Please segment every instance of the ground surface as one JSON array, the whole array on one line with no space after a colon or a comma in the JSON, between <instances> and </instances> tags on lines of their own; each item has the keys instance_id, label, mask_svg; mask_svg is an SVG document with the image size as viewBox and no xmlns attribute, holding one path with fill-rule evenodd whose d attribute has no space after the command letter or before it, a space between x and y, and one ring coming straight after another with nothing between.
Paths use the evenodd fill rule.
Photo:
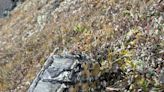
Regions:
<instances>
[{"instance_id":1,"label":"ground surface","mask_svg":"<svg viewBox=\"0 0 164 92\"><path fill-rule=\"evenodd\" d=\"M31 82L35 77L37 72L41 69L41 67L50 53L52 53L55 48L60 47L59 51L54 53L61 53L64 51L71 53L78 53L82 52L85 53L94 59L102 65L102 70L105 76L110 79L107 89L110 90L129 90L135 92L141 90L146 92L149 91L153 91L158 92L163 90L164 76L164 38L164 17L163 13L164 1L146 0L73 0L27 0L18 6L10 13L10 17L4 19L0 19L0 91L10 91L23 92L27 90Z\"/></svg>"}]
</instances>

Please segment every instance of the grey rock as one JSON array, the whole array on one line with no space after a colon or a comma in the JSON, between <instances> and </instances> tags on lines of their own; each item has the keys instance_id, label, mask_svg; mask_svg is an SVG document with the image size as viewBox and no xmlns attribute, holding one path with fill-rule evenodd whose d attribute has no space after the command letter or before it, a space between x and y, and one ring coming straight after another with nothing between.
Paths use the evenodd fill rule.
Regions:
<instances>
[{"instance_id":1,"label":"grey rock","mask_svg":"<svg viewBox=\"0 0 164 92\"><path fill-rule=\"evenodd\" d=\"M12 5L12 1L10 0L0 0L0 18L4 16L4 12L11 9L13 4Z\"/></svg>"},{"instance_id":2,"label":"grey rock","mask_svg":"<svg viewBox=\"0 0 164 92\"><path fill-rule=\"evenodd\" d=\"M21 3L25 0L0 0L0 18L1 18L5 17L9 15L11 10L12 10L19 4L17 3Z\"/></svg>"},{"instance_id":3,"label":"grey rock","mask_svg":"<svg viewBox=\"0 0 164 92\"><path fill-rule=\"evenodd\" d=\"M164 84L164 67L161 71L159 80L161 84Z\"/></svg>"}]
</instances>

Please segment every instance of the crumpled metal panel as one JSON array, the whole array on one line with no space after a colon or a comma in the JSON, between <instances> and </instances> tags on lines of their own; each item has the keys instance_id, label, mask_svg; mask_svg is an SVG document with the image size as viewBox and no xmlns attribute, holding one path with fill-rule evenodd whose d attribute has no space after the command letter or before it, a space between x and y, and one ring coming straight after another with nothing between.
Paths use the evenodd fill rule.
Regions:
<instances>
[{"instance_id":1,"label":"crumpled metal panel","mask_svg":"<svg viewBox=\"0 0 164 92\"><path fill-rule=\"evenodd\" d=\"M79 63L75 58L64 57L56 55L53 56L50 56L45 63L43 67L37 76L34 80L29 89L29 92L60 92L65 91L63 90L67 88L67 83L73 83L73 79L72 81L73 76L77 76L75 75L73 75L75 71L76 70L72 70L76 68Z\"/></svg>"},{"instance_id":2,"label":"crumpled metal panel","mask_svg":"<svg viewBox=\"0 0 164 92\"><path fill-rule=\"evenodd\" d=\"M89 85L95 87L92 85L96 85L98 84L94 81L98 79L99 72L98 72L100 68L98 63L91 63L94 62L90 59L88 59L84 56L80 55L62 55L64 56L57 55L53 55L48 58L40 72L39 72L37 76L33 81L30 87L29 88L28 92L64 92L62 91L70 92L75 91L73 92L80 91L86 91L91 90L93 91L92 87L89 87ZM96 70L98 71L95 71Z\"/></svg>"}]
</instances>

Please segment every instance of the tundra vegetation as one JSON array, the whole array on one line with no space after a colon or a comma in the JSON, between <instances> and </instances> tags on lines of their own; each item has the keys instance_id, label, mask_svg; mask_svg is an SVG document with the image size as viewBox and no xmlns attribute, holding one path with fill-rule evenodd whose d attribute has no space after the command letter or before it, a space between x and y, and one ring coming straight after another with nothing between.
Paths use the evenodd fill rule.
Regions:
<instances>
[{"instance_id":1,"label":"tundra vegetation","mask_svg":"<svg viewBox=\"0 0 164 92\"><path fill-rule=\"evenodd\" d=\"M9 15L11 16L0 20L0 91L18 91L23 92L27 90L31 82L35 77L38 71L40 70L46 59L53 50L58 47L59 51L55 54L59 54L66 50L69 53L78 53L82 52L87 54L101 64L101 68L100 72L105 76L109 77L109 82L106 89L110 91L113 90L118 90L130 92L136 92L140 91L147 92L160 92L164 91L164 20L164 0L91 0L25 0L22 4L17 6ZM109 73L111 75L104 75Z\"/></svg>"}]
</instances>

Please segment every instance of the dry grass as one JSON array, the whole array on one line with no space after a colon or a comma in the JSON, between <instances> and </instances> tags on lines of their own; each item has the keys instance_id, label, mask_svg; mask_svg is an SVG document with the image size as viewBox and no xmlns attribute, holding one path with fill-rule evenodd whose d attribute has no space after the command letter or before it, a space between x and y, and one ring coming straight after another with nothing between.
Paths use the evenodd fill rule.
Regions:
<instances>
[{"instance_id":1,"label":"dry grass","mask_svg":"<svg viewBox=\"0 0 164 92\"><path fill-rule=\"evenodd\" d=\"M131 17L125 17L123 11L118 11L115 16L109 14L108 9L110 12L109 6L115 7L113 11L117 11L116 5L118 4L119 0L90 0L86 1L81 7L81 9L77 7L69 11L68 12L67 8L61 11L56 11L52 10L52 14L49 14L49 18L46 23L42 31L38 31L39 25L37 22L37 17L41 15L41 11L46 7L45 3L37 6L36 2L25 10L25 5L30 4L30 0L29 2L27 1L23 4L22 9L15 10L10 18L2 21L0 24L3 27L0 27L1 32L0 33L0 41L7 43L3 44L0 44L2 50L0 50L4 57L0 56L0 60L3 62L0 68L0 84L0 90L5 91L3 90L14 89L20 85L24 85L25 87L21 89L16 90L27 90L28 84L26 84L27 80L31 82L34 77L39 69L46 59L47 56L52 52L54 48L59 47L60 51L57 53L61 53L64 49L68 49L69 52L84 52L88 54L95 54L95 58L98 53L98 51L103 49L104 44L115 42L115 40L127 33L127 31L133 27L129 27L129 25L136 26L133 22ZM143 12L145 8L141 3L143 2L133 0L131 1L121 1L125 3L118 8L123 8L123 10L129 7L132 7L130 14L133 14L139 10L137 4L141 6L139 11ZM109 55L108 60L112 60L113 58L118 57L113 53L109 51L108 53ZM29 31L35 33L28 37L25 36ZM47 0L47 4L49 4L51 0ZM44 6L40 10L36 10L42 6ZM148 2L151 5L152 0ZM110 58L111 53L113 54L111 59ZM142 39L142 37L139 38Z\"/></svg>"}]
</instances>

